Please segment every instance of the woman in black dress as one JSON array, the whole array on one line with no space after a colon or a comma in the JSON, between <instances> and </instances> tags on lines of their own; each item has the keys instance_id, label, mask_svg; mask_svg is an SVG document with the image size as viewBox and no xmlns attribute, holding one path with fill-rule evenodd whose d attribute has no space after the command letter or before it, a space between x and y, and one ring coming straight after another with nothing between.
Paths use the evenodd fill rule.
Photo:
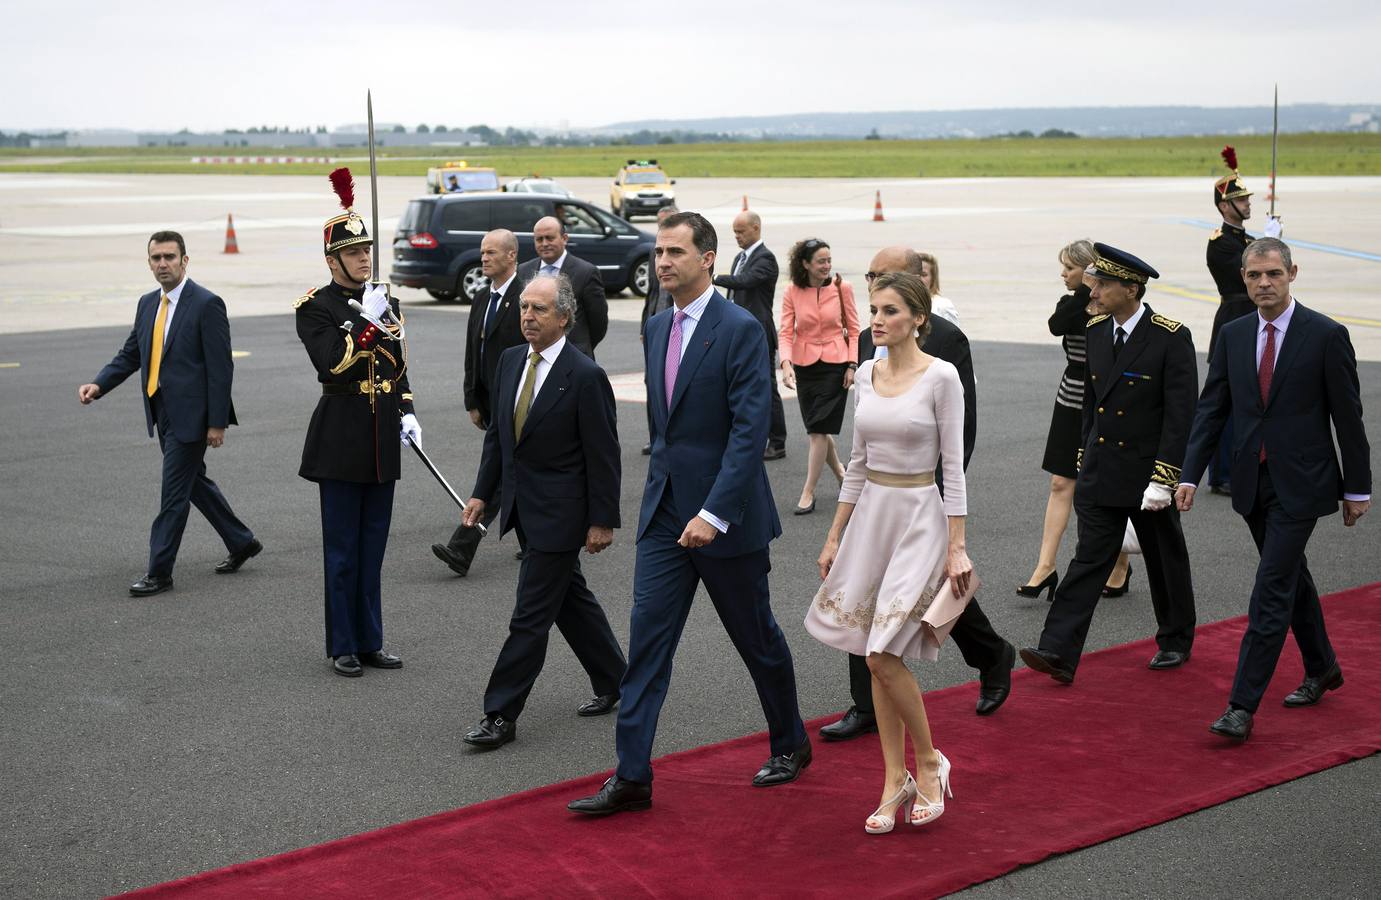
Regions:
<instances>
[{"instance_id":1,"label":"woman in black dress","mask_svg":"<svg viewBox=\"0 0 1381 900\"><path fill-rule=\"evenodd\" d=\"M1056 569L1057 553L1071 513L1077 469L1076 463L1082 435L1082 409L1085 385L1085 331L1089 318L1095 314L1088 286L1084 282L1084 269L1095 260L1092 242L1078 239L1060 251L1061 277L1070 293L1061 298L1048 321L1051 334L1061 337L1067 365L1058 388L1046 445L1042 468L1052 474L1039 559L1027 583L1017 588L1018 595L1035 598L1045 591L1047 601L1051 600L1058 581ZM1130 572L1126 554L1120 554L1103 596L1119 596L1126 593Z\"/></svg>"}]
</instances>

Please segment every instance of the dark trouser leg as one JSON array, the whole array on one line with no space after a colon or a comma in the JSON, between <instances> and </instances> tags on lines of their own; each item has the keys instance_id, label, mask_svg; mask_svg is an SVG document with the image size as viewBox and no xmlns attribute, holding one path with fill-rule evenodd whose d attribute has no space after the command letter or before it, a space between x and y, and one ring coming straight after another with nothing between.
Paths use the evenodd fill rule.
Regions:
<instances>
[{"instance_id":1,"label":"dark trouser leg","mask_svg":"<svg viewBox=\"0 0 1381 900\"><path fill-rule=\"evenodd\" d=\"M359 560L357 591L353 612L356 644L360 653L368 653L382 649L381 585L381 570L389 533L395 482L389 481L381 484L362 485L361 515L359 522Z\"/></svg>"},{"instance_id":2,"label":"dark trouser leg","mask_svg":"<svg viewBox=\"0 0 1381 900\"><path fill-rule=\"evenodd\" d=\"M669 686L673 657L694 598L698 577L689 551L676 543L685 527L672 510L669 500L664 498L637 547L627 669L620 686L620 704L616 727L617 775L624 779L650 785L653 776L650 761L658 716Z\"/></svg>"},{"instance_id":3,"label":"dark trouser leg","mask_svg":"<svg viewBox=\"0 0 1381 900\"><path fill-rule=\"evenodd\" d=\"M769 376L772 389L772 396L768 443L769 447L780 448L785 446L787 434L784 406L781 398L777 375L778 361L776 350L774 346L769 353ZM773 346L775 336L769 336L769 346Z\"/></svg>"},{"instance_id":4,"label":"dark trouser leg","mask_svg":"<svg viewBox=\"0 0 1381 900\"><path fill-rule=\"evenodd\" d=\"M596 696L616 694L627 667L624 655L613 633L601 604L588 587L582 572L577 552L569 583L554 623L590 678L592 690Z\"/></svg>"},{"instance_id":5,"label":"dark trouser leg","mask_svg":"<svg viewBox=\"0 0 1381 900\"><path fill-rule=\"evenodd\" d=\"M772 755L790 754L807 740L800 716L793 661L787 642L771 611L768 575L771 568L768 549L764 548L738 557L717 558L691 553L696 569L732 642L749 670L768 724Z\"/></svg>"},{"instance_id":6,"label":"dark trouser leg","mask_svg":"<svg viewBox=\"0 0 1381 900\"><path fill-rule=\"evenodd\" d=\"M154 404L159 411L158 435L163 457L160 509L151 527L148 574L166 577L171 576L186 524L198 477L204 471L203 460L206 449L206 442L183 443L177 440L163 418L160 405Z\"/></svg>"},{"instance_id":7,"label":"dark trouser leg","mask_svg":"<svg viewBox=\"0 0 1381 900\"><path fill-rule=\"evenodd\" d=\"M865 657L853 654L848 654L848 665L850 688L850 694L853 706L860 712L870 714L874 713L872 693L872 678Z\"/></svg>"},{"instance_id":8,"label":"dark trouser leg","mask_svg":"<svg viewBox=\"0 0 1381 900\"><path fill-rule=\"evenodd\" d=\"M1138 510L1131 512L1131 519L1141 545L1152 603L1158 625L1156 638L1159 649L1188 653L1192 647L1196 617L1189 557L1185 544L1178 511L1172 507L1157 512Z\"/></svg>"},{"instance_id":9,"label":"dark trouser leg","mask_svg":"<svg viewBox=\"0 0 1381 900\"><path fill-rule=\"evenodd\" d=\"M364 485L336 480L323 480L318 483L321 509L324 569L326 654L331 657L361 653L355 637L354 608L360 568L359 549Z\"/></svg>"},{"instance_id":10,"label":"dark trouser leg","mask_svg":"<svg viewBox=\"0 0 1381 900\"><path fill-rule=\"evenodd\" d=\"M550 630L564 601L574 568L578 563L578 550L555 553L531 550L521 562L514 610L510 620L509 632L492 672L484 695L484 711L490 715L498 714L515 721L523 710L526 700L544 664Z\"/></svg>"},{"instance_id":11,"label":"dark trouser leg","mask_svg":"<svg viewBox=\"0 0 1381 900\"><path fill-rule=\"evenodd\" d=\"M1076 492L1075 507L1078 523L1078 539L1075 555L1057 589L1039 643L1039 648L1057 653L1069 667L1077 668L1095 608L1120 551L1130 508L1106 507L1080 503Z\"/></svg>"},{"instance_id":12,"label":"dark trouser leg","mask_svg":"<svg viewBox=\"0 0 1381 900\"><path fill-rule=\"evenodd\" d=\"M975 597L966 607L955 623L951 632L951 638L959 649L967 665L981 673L997 665L1002 661L1007 642L997 634L986 614L981 609Z\"/></svg>"},{"instance_id":13,"label":"dark trouser leg","mask_svg":"<svg viewBox=\"0 0 1381 900\"><path fill-rule=\"evenodd\" d=\"M1293 627L1303 658L1307 675L1320 676L1337 660L1327 637L1317 591L1308 569L1304 550L1317 520L1290 518L1279 503L1266 465L1260 466L1256 502L1246 520L1261 554L1250 601L1247 630L1243 637L1230 703L1255 713L1274 672L1287 630Z\"/></svg>"}]
</instances>

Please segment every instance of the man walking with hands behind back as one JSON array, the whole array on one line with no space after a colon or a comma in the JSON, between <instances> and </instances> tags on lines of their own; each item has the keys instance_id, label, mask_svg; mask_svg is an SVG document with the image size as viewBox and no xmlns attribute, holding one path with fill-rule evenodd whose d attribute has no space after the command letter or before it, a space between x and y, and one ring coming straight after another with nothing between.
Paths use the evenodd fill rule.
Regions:
<instances>
[{"instance_id":1,"label":"man walking with hands behind back","mask_svg":"<svg viewBox=\"0 0 1381 900\"><path fill-rule=\"evenodd\" d=\"M671 216L659 224L656 247L658 281L673 296L674 306L648 320L644 347L648 377L648 401L654 406L651 459L639 520L627 674L622 681L617 733L618 768L597 794L567 804L572 811L595 815L650 808L652 791L651 755L658 716L669 686L672 660L699 584L703 582L719 617L749 671L768 722L772 755L751 780L758 787L792 782L811 761L811 749L799 714L792 656L770 607L768 544L782 532L762 457L766 439L769 401L767 344L762 325L747 311L727 302L710 283L718 241L712 225L701 215L687 212Z\"/></svg>"},{"instance_id":2,"label":"man walking with hands behind back","mask_svg":"<svg viewBox=\"0 0 1381 900\"><path fill-rule=\"evenodd\" d=\"M1286 707L1310 706L1344 683L1341 669L1328 639L1318 593L1305 557L1305 547L1318 519L1335 513L1341 497L1345 526L1352 526L1370 509L1370 450L1364 428L1355 355L1345 326L1296 302L1290 291L1298 273L1285 242L1265 237L1250 244L1243 253L1243 278L1257 312L1223 325L1196 412L1176 503L1181 512L1191 510L1197 485L1231 419L1232 503L1246 521L1261 554L1228 708L1209 730L1233 741L1245 741L1251 733L1255 713L1274 672L1288 630L1292 630L1303 659L1306 677L1298 689L1283 699ZM1342 463L1334 449L1335 433Z\"/></svg>"},{"instance_id":3,"label":"man walking with hands behind back","mask_svg":"<svg viewBox=\"0 0 1381 900\"><path fill-rule=\"evenodd\" d=\"M121 351L90 383L79 386L78 397L83 406L108 393L139 370L148 434L157 436L164 456L160 508L152 526L148 572L128 588L133 596L152 596L173 587L172 571L191 505L201 511L224 542L230 555L214 569L219 574L234 573L263 547L236 515L214 481L206 477L205 448L223 446L227 425L237 424L231 398L233 368L229 324L223 300L185 276L189 259L182 236L169 230L153 234L148 243L149 266L161 288L140 297L133 327Z\"/></svg>"}]
</instances>

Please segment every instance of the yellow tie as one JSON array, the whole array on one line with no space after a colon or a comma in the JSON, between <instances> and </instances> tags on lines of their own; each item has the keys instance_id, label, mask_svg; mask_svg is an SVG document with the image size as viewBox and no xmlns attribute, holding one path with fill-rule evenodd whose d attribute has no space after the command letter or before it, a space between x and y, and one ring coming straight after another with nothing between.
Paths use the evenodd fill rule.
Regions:
<instances>
[{"instance_id":1,"label":"yellow tie","mask_svg":"<svg viewBox=\"0 0 1381 900\"><path fill-rule=\"evenodd\" d=\"M152 398L158 390L158 381L164 341L164 332L169 300L166 294L162 294L159 309L156 317L151 345L151 353L148 382L146 390L148 397Z\"/></svg>"},{"instance_id":2,"label":"yellow tie","mask_svg":"<svg viewBox=\"0 0 1381 900\"><path fill-rule=\"evenodd\" d=\"M520 439L530 407L535 387L537 365L541 359L541 354L532 351L529 355L529 363L524 378L524 383L519 396L514 418L515 440Z\"/></svg>"}]
</instances>

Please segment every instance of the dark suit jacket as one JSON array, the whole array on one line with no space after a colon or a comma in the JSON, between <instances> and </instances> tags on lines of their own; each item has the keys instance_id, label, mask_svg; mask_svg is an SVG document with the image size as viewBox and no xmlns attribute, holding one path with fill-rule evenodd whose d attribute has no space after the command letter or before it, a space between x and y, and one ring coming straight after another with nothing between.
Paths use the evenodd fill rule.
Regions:
<instances>
[{"instance_id":1,"label":"dark suit jacket","mask_svg":"<svg viewBox=\"0 0 1381 900\"><path fill-rule=\"evenodd\" d=\"M228 319L223 300L188 278L181 292L165 342L160 367L158 398L166 410L175 439L186 444L204 441L209 427L222 428L237 423L231 398L233 367ZM147 390L153 332L162 294L161 289L143 295L138 302L134 324L124 346L95 379L103 397L136 371L141 372L140 385L149 436L153 436L156 423Z\"/></svg>"},{"instance_id":2,"label":"dark suit jacket","mask_svg":"<svg viewBox=\"0 0 1381 900\"><path fill-rule=\"evenodd\" d=\"M755 250L738 275L732 275L743 255L742 251L736 256L728 274L716 276L713 283L719 287L729 289L728 298L735 304L748 310L766 329L770 349L775 350L777 346L777 330L773 316L774 297L779 271L777 260L765 244L761 244Z\"/></svg>"},{"instance_id":3,"label":"dark suit jacket","mask_svg":"<svg viewBox=\"0 0 1381 900\"><path fill-rule=\"evenodd\" d=\"M1279 347L1267 403L1261 403L1256 356L1258 315L1247 315L1223 326L1196 412L1181 481L1197 484L1216 448L1229 415L1233 419L1231 479L1234 510L1245 516L1255 504L1260 450L1264 440L1274 488L1286 513L1295 518L1317 518L1335 513L1342 493L1371 494L1370 451L1363 424L1358 375L1353 350L1346 327L1296 302L1290 324ZM1342 455L1341 468L1334 446L1334 432Z\"/></svg>"},{"instance_id":4,"label":"dark suit jacket","mask_svg":"<svg viewBox=\"0 0 1381 900\"><path fill-rule=\"evenodd\" d=\"M687 523L703 508L729 524L728 531L697 552L713 557L733 557L765 548L782 531L762 456L769 432L771 392L766 339L760 324L749 312L736 306L715 291L709 301L680 362L669 409L665 397L665 362L673 317L670 310L648 319L644 346L649 404L652 412L651 453L638 530L641 540L669 484L677 517Z\"/></svg>"},{"instance_id":5,"label":"dark suit jacket","mask_svg":"<svg viewBox=\"0 0 1381 900\"><path fill-rule=\"evenodd\" d=\"M1151 480L1173 488L1178 484L1194 410L1197 387L1197 363L1191 335L1181 323L1155 313L1147 304L1144 313L1118 355L1113 352L1114 319L1107 315L1092 317L1087 326L1087 363L1083 415L1083 444L1075 490L1076 500L1110 507L1138 507Z\"/></svg>"},{"instance_id":6,"label":"dark suit jacket","mask_svg":"<svg viewBox=\"0 0 1381 900\"><path fill-rule=\"evenodd\" d=\"M574 325L566 336L568 340L593 359L595 347L604 339L608 329L608 305L600 272L594 265L567 252L560 272L570 280L577 300L577 312ZM527 261L519 266L519 276L526 285L537 274L543 264L540 258Z\"/></svg>"},{"instance_id":7,"label":"dark suit jacket","mask_svg":"<svg viewBox=\"0 0 1381 900\"><path fill-rule=\"evenodd\" d=\"M654 248L649 254L649 280L648 291L645 297L640 318L640 334L645 334L646 323L650 317L672 306L671 296L661 291L659 282L656 276L656 257Z\"/></svg>"},{"instance_id":8,"label":"dark suit jacket","mask_svg":"<svg viewBox=\"0 0 1381 900\"><path fill-rule=\"evenodd\" d=\"M499 364L494 413L489 421L473 496L490 503L497 488L503 497L500 518L501 535L520 522L528 546L543 552L563 552L583 547L589 526L619 527L620 453L616 429L616 408L611 386L605 372L567 340L531 405L521 437L514 436L514 409L527 366L528 343L505 351Z\"/></svg>"},{"instance_id":9,"label":"dark suit jacket","mask_svg":"<svg viewBox=\"0 0 1381 900\"><path fill-rule=\"evenodd\" d=\"M464 368L464 405L467 410L479 410L484 421L490 422L491 395L494 390L496 372L500 356L508 348L525 342L520 331L519 298L525 282L520 271L509 286L493 316L488 323L484 323L485 313L491 298L490 291L486 290L472 302L468 324ZM484 331L483 341L481 333L482 326Z\"/></svg>"}]
</instances>

